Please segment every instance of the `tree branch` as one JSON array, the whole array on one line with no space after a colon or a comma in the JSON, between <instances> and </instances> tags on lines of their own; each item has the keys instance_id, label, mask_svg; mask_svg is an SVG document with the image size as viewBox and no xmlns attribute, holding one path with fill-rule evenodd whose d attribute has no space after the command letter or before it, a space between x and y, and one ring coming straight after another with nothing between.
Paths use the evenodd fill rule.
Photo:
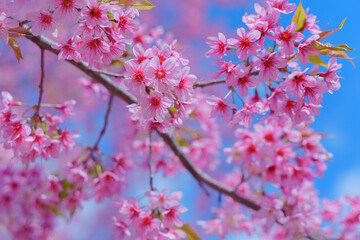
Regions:
<instances>
[{"instance_id":1,"label":"tree branch","mask_svg":"<svg viewBox=\"0 0 360 240\"><path fill-rule=\"evenodd\" d=\"M34 115L35 116L39 116L39 113L41 105L44 89L43 90L44 76L44 49L40 47L41 53L40 68L41 66L41 76L39 86L39 95L38 102L36 106L36 111Z\"/></svg>"},{"instance_id":2,"label":"tree branch","mask_svg":"<svg viewBox=\"0 0 360 240\"><path fill-rule=\"evenodd\" d=\"M94 145L93 150L95 150L97 149L100 142L103 136L104 135L108 125L109 120L109 116L111 111L112 104L114 95L112 93L110 96L108 105L106 113L103 127L101 131L95 144Z\"/></svg>"},{"instance_id":3,"label":"tree branch","mask_svg":"<svg viewBox=\"0 0 360 240\"><path fill-rule=\"evenodd\" d=\"M148 159L149 175L149 179L150 187L151 191L154 191L153 181L153 177L152 160L152 130L150 130L149 137L149 152Z\"/></svg>"},{"instance_id":4,"label":"tree branch","mask_svg":"<svg viewBox=\"0 0 360 240\"><path fill-rule=\"evenodd\" d=\"M217 79L215 80L205 81L197 82L192 86L195 88L203 88L205 87L214 85L219 84L225 83L225 79Z\"/></svg>"}]
</instances>

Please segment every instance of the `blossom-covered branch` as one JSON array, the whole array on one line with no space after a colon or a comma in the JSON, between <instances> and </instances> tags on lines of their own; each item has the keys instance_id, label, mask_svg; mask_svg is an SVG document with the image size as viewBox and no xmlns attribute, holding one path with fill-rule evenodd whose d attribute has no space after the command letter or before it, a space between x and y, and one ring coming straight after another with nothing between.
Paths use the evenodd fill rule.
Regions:
<instances>
[{"instance_id":1,"label":"blossom-covered branch","mask_svg":"<svg viewBox=\"0 0 360 240\"><path fill-rule=\"evenodd\" d=\"M163 133L159 132L159 134L169 146L176 155L177 155L184 166L197 181L202 182L206 184L217 191L221 192L231 197L237 202L243 204L251 209L255 210L259 210L260 206L253 202L237 194L233 189L222 184L205 173L195 167L191 162L191 161L180 149L173 138L168 134ZM124 90L120 87L108 77L105 75L100 73L96 70L89 69L86 63L80 62L76 62L72 60L66 60L89 76L95 81L100 83L108 89L111 93L120 98L129 104L136 103L136 98L129 93ZM56 54L60 53L55 49L51 47L57 43L55 43L47 38L43 36L35 36L28 32L27 38L36 44L40 47Z\"/></svg>"}]
</instances>

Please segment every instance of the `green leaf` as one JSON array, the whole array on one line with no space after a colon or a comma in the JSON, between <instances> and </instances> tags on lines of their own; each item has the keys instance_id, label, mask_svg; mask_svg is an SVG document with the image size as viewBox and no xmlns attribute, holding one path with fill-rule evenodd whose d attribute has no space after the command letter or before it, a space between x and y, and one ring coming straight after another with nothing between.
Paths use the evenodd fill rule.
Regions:
<instances>
[{"instance_id":1,"label":"green leaf","mask_svg":"<svg viewBox=\"0 0 360 240\"><path fill-rule=\"evenodd\" d=\"M170 111L175 114L177 113L177 109L174 107L169 107L169 111Z\"/></svg>"},{"instance_id":2,"label":"green leaf","mask_svg":"<svg viewBox=\"0 0 360 240\"><path fill-rule=\"evenodd\" d=\"M13 38L11 37L9 37L9 44L13 50L14 53L19 63L20 63L20 59L23 59L23 56L22 56L19 43Z\"/></svg>"},{"instance_id":3,"label":"green leaf","mask_svg":"<svg viewBox=\"0 0 360 240\"><path fill-rule=\"evenodd\" d=\"M298 31L302 30L305 25L306 21L306 13L302 5L302 4L301 0L296 11L291 21L292 22L297 23L297 27L296 31L298 32Z\"/></svg>"},{"instance_id":4,"label":"green leaf","mask_svg":"<svg viewBox=\"0 0 360 240\"><path fill-rule=\"evenodd\" d=\"M183 231L186 235L189 240L201 240L200 236L199 236L193 228L189 225L185 223L182 227L177 227L175 226L176 229L179 229Z\"/></svg>"},{"instance_id":5,"label":"green leaf","mask_svg":"<svg viewBox=\"0 0 360 240\"><path fill-rule=\"evenodd\" d=\"M343 48L345 52L346 51L352 51L356 49L348 47L346 44L341 44L339 45L334 46L338 48Z\"/></svg>"},{"instance_id":6,"label":"green leaf","mask_svg":"<svg viewBox=\"0 0 360 240\"><path fill-rule=\"evenodd\" d=\"M318 56L309 56L309 62L313 63L318 64L327 68L328 68L328 65Z\"/></svg>"},{"instance_id":7,"label":"green leaf","mask_svg":"<svg viewBox=\"0 0 360 240\"><path fill-rule=\"evenodd\" d=\"M62 187L62 191L59 195L61 201L62 200L69 196L69 194L67 190L67 189L71 188L70 189L75 187L76 186L72 183L69 183L66 179L62 181L61 182Z\"/></svg>"},{"instance_id":8,"label":"green leaf","mask_svg":"<svg viewBox=\"0 0 360 240\"><path fill-rule=\"evenodd\" d=\"M353 61L351 60L354 58L350 58L344 51L353 50L353 49L348 47L347 45L343 44L335 46L333 46L329 43L326 43L326 44L316 41L315 40L312 44L317 47L320 51L320 54L333 57L348 59L352 64L355 68L355 65Z\"/></svg>"},{"instance_id":9,"label":"green leaf","mask_svg":"<svg viewBox=\"0 0 360 240\"><path fill-rule=\"evenodd\" d=\"M56 205L54 204L53 204L49 206L49 208L55 215L59 216L63 216L64 218L64 214L58 211L58 209Z\"/></svg>"},{"instance_id":10,"label":"green leaf","mask_svg":"<svg viewBox=\"0 0 360 240\"><path fill-rule=\"evenodd\" d=\"M110 19L110 20L114 20L114 16L111 12L107 12L107 14Z\"/></svg>"},{"instance_id":11,"label":"green leaf","mask_svg":"<svg viewBox=\"0 0 360 240\"><path fill-rule=\"evenodd\" d=\"M336 29L327 31L323 31L319 34L320 38L318 39L319 41L334 33L339 30L342 29L343 26L345 22L346 18L341 22L341 23L339 27Z\"/></svg>"},{"instance_id":12,"label":"green leaf","mask_svg":"<svg viewBox=\"0 0 360 240\"><path fill-rule=\"evenodd\" d=\"M340 58L348 59L352 64L354 67L355 69L355 63L351 60L354 58L350 58L345 52L341 51L337 51L328 49L325 49L320 51L320 54L333 57Z\"/></svg>"},{"instance_id":13,"label":"green leaf","mask_svg":"<svg viewBox=\"0 0 360 240\"><path fill-rule=\"evenodd\" d=\"M99 175L105 171L102 165L101 164L97 164L95 167L96 174Z\"/></svg>"},{"instance_id":14,"label":"green leaf","mask_svg":"<svg viewBox=\"0 0 360 240\"><path fill-rule=\"evenodd\" d=\"M76 210L76 206L74 206L71 211L70 214L70 218L72 218Z\"/></svg>"},{"instance_id":15,"label":"green leaf","mask_svg":"<svg viewBox=\"0 0 360 240\"><path fill-rule=\"evenodd\" d=\"M137 9L144 10L148 10L154 8L152 7L156 7L153 4L146 0L114 0L110 2L118 2L118 5L121 6L125 7L126 6L132 6Z\"/></svg>"},{"instance_id":16,"label":"green leaf","mask_svg":"<svg viewBox=\"0 0 360 240\"><path fill-rule=\"evenodd\" d=\"M343 51L351 51L356 49L354 49L349 47L345 44L342 44L334 46L329 43L324 43L317 41L315 41L311 44L317 47L317 49L321 50L328 49L326 50Z\"/></svg>"}]
</instances>

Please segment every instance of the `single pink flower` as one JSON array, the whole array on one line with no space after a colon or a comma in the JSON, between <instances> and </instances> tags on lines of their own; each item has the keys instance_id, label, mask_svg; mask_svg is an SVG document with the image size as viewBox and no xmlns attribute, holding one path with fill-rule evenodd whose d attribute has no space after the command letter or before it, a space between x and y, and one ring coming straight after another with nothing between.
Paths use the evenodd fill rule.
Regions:
<instances>
[{"instance_id":1,"label":"single pink flower","mask_svg":"<svg viewBox=\"0 0 360 240\"><path fill-rule=\"evenodd\" d=\"M164 60L161 64L159 56L155 56L150 62L145 72L145 76L150 79L149 84L151 86L155 87L156 90L162 91L165 89L167 84L171 84L171 80L174 79L174 76L176 68L176 63L175 58L170 57L165 60Z\"/></svg>"},{"instance_id":2,"label":"single pink flower","mask_svg":"<svg viewBox=\"0 0 360 240\"><path fill-rule=\"evenodd\" d=\"M319 38L319 35L313 35L307 39L299 44L298 47L298 51L299 61L303 64L305 65L308 64L309 60L309 56L315 56L320 54L320 50L316 49L318 48L312 44L315 41Z\"/></svg>"},{"instance_id":3,"label":"single pink flower","mask_svg":"<svg viewBox=\"0 0 360 240\"><path fill-rule=\"evenodd\" d=\"M255 30L251 30L247 33L246 33L244 28L239 28L237 31L239 38L237 39L232 38L228 40L229 44L237 47L237 53L238 57L242 60L246 60L250 54L254 55L256 54L258 49L259 49L259 45L255 43L261 37L261 33L259 31Z\"/></svg>"},{"instance_id":4,"label":"single pink flower","mask_svg":"<svg viewBox=\"0 0 360 240\"><path fill-rule=\"evenodd\" d=\"M283 52L286 56L290 56L293 55L294 51L294 42L298 42L304 38L303 34L299 32L296 32L296 28L297 24L295 23L291 23L285 30L281 27L277 28L274 31L274 35L275 33L274 39L276 39L276 43L279 45L280 53Z\"/></svg>"},{"instance_id":5,"label":"single pink flower","mask_svg":"<svg viewBox=\"0 0 360 240\"><path fill-rule=\"evenodd\" d=\"M60 44L60 46L56 46L53 48L60 50L58 57L59 60L74 60L75 62L79 62L81 59L81 57L80 53L75 50L76 48L77 47L75 42L73 42L73 39L69 39L67 43L65 44Z\"/></svg>"},{"instance_id":6,"label":"single pink flower","mask_svg":"<svg viewBox=\"0 0 360 240\"><path fill-rule=\"evenodd\" d=\"M206 43L210 46L211 50L207 51L208 52L204 55L207 57L217 56L215 57L218 59L224 57L226 54L227 50L229 50L229 47L226 41L224 34L219 32L217 38L215 37L209 37L206 39Z\"/></svg>"},{"instance_id":7,"label":"single pink flower","mask_svg":"<svg viewBox=\"0 0 360 240\"><path fill-rule=\"evenodd\" d=\"M80 16L80 14L77 9L78 8L82 7L81 4L81 0L52 0L55 10L54 14L54 18L60 21L61 20L67 18L71 18L69 19L74 20Z\"/></svg>"},{"instance_id":8,"label":"single pink flower","mask_svg":"<svg viewBox=\"0 0 360 240\"><path fill-rule=\"evenodd\" d=\"M176 85L175 83L175 92L178 98L185 100L189 99L193 94L193 86L197 78L195 75L189 74L190 72L190 67L185 67L181 69L178 75L179 76L175 78Z\"/></svg>"},{"instance_id":9,"label":"single pink flower","mask_svg":"<svg viewBox=\"0 0 360 240\"><path fill-rule=\"evenodd\" d=\"M240 95L243 96L247 96L248 94L248 88L254 88L258 86L259 86L259 81L256 77L249 75L251 68L252 67L248 67L240 68L242 67L237 67L236 77L234 79L231 83L227 84L228 86L231 85L234 87L237 87Z\"/></svg>"},{"instance_id":10,"label":"single pink flower","mask_svg":"<svg viewBox=\"0 0 360 240\"><path fill-rule=\"evenodd\" d=\"M279 68L283 68L287 66L287 60L279 56L276 56L276 52L271 53L267 52L266 52L260 56L262 57L254 62L254 66L259 70L259 80L262 82L266 82L270 80L273 81L277 81L280 75Z\"/></svg>"},{"instance_id":11,"label":"single pink flower","mask_svg":"<svg viewBox=\"0 0 360 240\"><path fill-rule=\"evenodd\" d=\"M126 73L125 82L126 86L130 88L135 90L136 94L140 94L140 95L145 93L145 86L144 84L148 83L149 79L145 76L144 72L149 62L148 58L140 63L136 62L136 60L132 60L125 62L125 66Z\"/></svg>"},{"instance_id":12,"label":"single pink flower","mask_svg":"<svg viewBox=\"0 0 360 240\"><path fill-rule=\"evenodd\" d=\"M296 8L296 4L292 3L288 3L288 0L267 0L266 3L271 7L282 13L287 14L292 13Z\"/></svg>"},{"instance_id":13,"label":"single pink flower","mask_svg":"<svg viewBox=\"0 0 360 240\"><path fill-rule=\"evenodd\" d=\"M8 17L5 12L1 12L0 17L0 39L2 39L5 43L6 44L8 43L8 39L9 35L8 30L9 29L13 28L18 27L18 24L16 20L8 18Z\"/></svg>"},{"instance_id":14,"label":"single pink flower","mask_svg":"<svg viewBox=\"0 0 360 240\"><path fill-rule=\"evenodd\" d=\"M168 97L164 96L159 92L155 91L154 91L147 97L142 98L139 103L144 109L143 111L144 117L150 120L156 119L157 121L161 122L165 120L166 113L168 113L168 108L172 106L172 102Z\"/></svg>"},{"instance_id":15,"label":"single pink flower","mask_svg":"<svg viewBox=\"0 0 360 240\"><path fill-rule=\"evenodd\" d=\"M33 12L28 14L28 19L34 23L33 28L32 26L31 30L34 35L38 35L43 34L49 32L54 36L57 37L57 31L56 24L54 20L53 15L47 11L43 11L41 12Z\"/></svg>"},{"instance_id":16,"label":"single pink flower","mask_svg":"<svg viewBox=\"0 0 360 240\"><path fill-rule=\"evenodd\" d=\"M107 4L99 4L97 0L87 0L87 7L83 8L81 12L82 15L87 26L94 28L97 25L103 26L101 27L106 27L110 25L110 21L108 19L107 12L108 8Z\"/></svg>"},{"instance_id":17,"label":"single pink flower","mask_svg":"<svg viewBox=\"0 0 360 240\"><path fill-rule=\"evenodd\" d=\"M333 90L338 90L340 87L341 86L339 81L340 77L337 74L339 69L342 68L342 64L337 64L337 59L335 58L331 58L328 63L328 67L327 72L323 73L319 73L319 76L324 77L324 80L330 93L332 93Z\"/></svg>"},{"instance_id":18,"label":"single pink flower","mask_svg":"<svg viewBox=\"0 0 360 240\"><path fill-rule=\"evenodd\" d=\"M179 217L180 214L187 211L187 208L176 204L166 209L163 213L163 219L162 221L165 227L169 227L169 228L173 226L180 227L184 224L183 223Z\"/></svg>"},{"instance_id":19,"label":"single pink flower","mask_svg":"<svg viewBox=\"0 0 360 240\"><path fill-rule=\"evenodd\" d=\"M235 109L237 108L236 105L232 104L226 104L224 100L219 98L215 96L212 96L208 98L207 102L210 106L214 106L214 107L210 114L211 117L215 117L218 114L220 114L222 118L223 118L225 122L229 122L230 119L229 114L229 110Z\"/></svg>"}]
</instances>

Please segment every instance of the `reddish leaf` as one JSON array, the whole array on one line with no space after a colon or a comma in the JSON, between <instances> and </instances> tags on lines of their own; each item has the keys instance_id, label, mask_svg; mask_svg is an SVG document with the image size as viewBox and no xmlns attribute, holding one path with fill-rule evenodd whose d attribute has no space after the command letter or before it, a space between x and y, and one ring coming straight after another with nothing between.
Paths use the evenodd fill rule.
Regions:
<instances>
[{"instance_id":1,"label":"reddish leaf","mask_svg":"<svg viewBox=\"0 0 360 240\"><path fill-rule=\"evenodd\" d=\"M10 32L9 34L9 38L10 37L14 38L21 37L25 36L25 34L19 33L14 33Z\"/></svg>"},{"instance_id":2,"label":"reddish leaf","mask_svg":"<svg viewBox=\"0 0 360 240\"><path fill-rule=\"evenodd\" d=\"M319 40L318 38L319 41L334 33L342 28L345 22L346 18L341 22L341 23L339 27L336 29L327 31L323 31L319 34L320 36Z\"/></svg>"},{"instance_id":3,"label":"reddish leaf","mask_svg":"<svg viewBox=\"0 0 360 240\"><path fill-rule=\"evenodd\" d=\"M18 27L9 29L8 31L12 32L21 33L25 33L29 30L24 28L20 26Z\"/></svg>"},{"instance_id":4,"label":"reddish leaf","mask_svg":"<svg viewBox=\"0 0 360 240\"><path fill-rule=\"evenodd\" d=\"M21 58L22 60L23 58L23 56L22 56L19 43L14 39L11 37L9 37L9 44L12 48L15 55L19 63Z\"/></svg>"}]
</instances>

